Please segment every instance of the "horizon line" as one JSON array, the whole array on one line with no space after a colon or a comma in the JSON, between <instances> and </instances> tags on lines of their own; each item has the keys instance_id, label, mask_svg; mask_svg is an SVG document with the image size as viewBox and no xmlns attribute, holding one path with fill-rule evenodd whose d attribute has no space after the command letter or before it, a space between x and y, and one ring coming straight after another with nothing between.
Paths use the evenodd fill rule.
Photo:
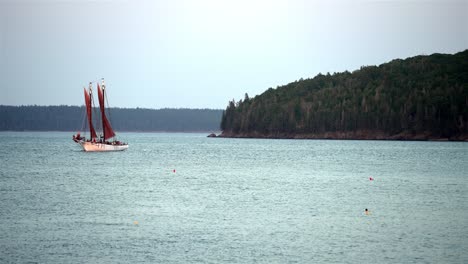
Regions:
<instances>
[{"instance_id":1,"label":"horizon line","mask_svg":"<svg viewBox=\"0 0 468 264\"><path fill-rule=\"evenodd\" d=\"M178 107L171 107L157 108L137 107L108 107L106 108L113 109L111 108L117 109L121 109L150 110L216 110L214 111L220 110L224 110L226 109L218 108L198 108ZM21 105L8 105L0 104L0 107L76 107L81 108L86 106L84 104L79 106L75 105L65 105L67 104L59 105L39 105L35 104ZM93 108L97 108L99 107L95 107Z\"/></svg>"}]
</instances>

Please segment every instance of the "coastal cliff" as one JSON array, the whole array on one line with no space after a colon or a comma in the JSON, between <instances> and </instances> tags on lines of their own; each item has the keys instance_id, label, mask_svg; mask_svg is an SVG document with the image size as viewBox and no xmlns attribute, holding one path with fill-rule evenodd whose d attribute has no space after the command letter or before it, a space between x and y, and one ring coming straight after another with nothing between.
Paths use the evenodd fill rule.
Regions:
<instances>
[{"instance_id":1,"label":"coastal cliff","mask_svg":"<svg viewBox=\"0 0 468 264\"><path fill-rule=\"evenodd\" d=\"M332 139L378 139L401 140L468 140L468 50L454 54L434 54L427 56L417 56L403 60L399 59L376 66L364 66L355 71L330 74L320 74L311 79L302 79L274 89L270 88L262 94L252 98L247 95L240 101L230 101L222 117L221 126L222 131L221 137L256 138Z\"/></svg>"}]
</instances>

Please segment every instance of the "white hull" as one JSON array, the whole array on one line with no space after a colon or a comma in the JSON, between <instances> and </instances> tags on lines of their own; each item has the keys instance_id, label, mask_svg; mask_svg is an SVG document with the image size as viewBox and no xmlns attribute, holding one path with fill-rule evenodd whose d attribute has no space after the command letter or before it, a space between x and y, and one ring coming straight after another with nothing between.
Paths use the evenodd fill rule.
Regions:
<instances>
[{"instance_id":1,"label":"white hull","mask_svg":"<svg viewBox=\"0 0 468 264\"><path fill-rule=\"evenodd\" d=\"M127 149L128 148L128 144L121 145L103 144L105 143L89 142L79 141L78 143L82 146L83 150L87 152L101 152L118 151L122 151Z\"/></svg>"}]
</instances>

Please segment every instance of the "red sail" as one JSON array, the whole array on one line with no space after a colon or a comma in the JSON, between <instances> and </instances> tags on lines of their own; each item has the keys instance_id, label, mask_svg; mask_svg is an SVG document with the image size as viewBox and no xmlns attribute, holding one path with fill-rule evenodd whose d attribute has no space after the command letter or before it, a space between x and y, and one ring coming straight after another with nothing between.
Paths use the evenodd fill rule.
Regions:
<instances>
[{"instance_id":1,"label":"red sail","mask_svg":"<svg viewBox=\"0 0 468 264\"><path fill-rule=\"evenodd\" d=\"M98 91L98 95L101 113L102 119L103 131L104 135L104 139L106 140L115 136L115 134L105 114L104 99L104 92L99 85L97 85Z\"/></svg>"},{"instance_id":2,"label":"red sail","mask_svg":"<svg viewBox=\"0 0 468 264\"><path fill-rule=\"evenodd\" d=\"M90 131L91 139L96 138L97 138L97 135L93 126L92 119L92 112L91 99L90 95L86 89L84 89L84 93L85 99L86 108Z\"/></svg>"}]
</instances>

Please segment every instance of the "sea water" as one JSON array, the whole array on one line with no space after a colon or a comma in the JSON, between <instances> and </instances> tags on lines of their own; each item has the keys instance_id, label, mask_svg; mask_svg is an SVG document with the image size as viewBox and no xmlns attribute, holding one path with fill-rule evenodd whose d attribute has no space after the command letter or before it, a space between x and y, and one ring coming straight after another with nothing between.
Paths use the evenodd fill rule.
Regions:
<instances>
[{"instance_id":1,"label":"sea water","mask_svg":"<svg viewBox=\"0 0 468 264\"><path fill-rule=\"evenodd\" d=\"M72 133L56 132L0 132L0 263L308 263L468 263L468 142L439 142L241 139L206 138L206 134L122 133L120 139L129 142L128 151L107 153L85 153L72 140ZM363 212L366 208L371 212L367 215Z\"/></svg>"}]
</instances>

